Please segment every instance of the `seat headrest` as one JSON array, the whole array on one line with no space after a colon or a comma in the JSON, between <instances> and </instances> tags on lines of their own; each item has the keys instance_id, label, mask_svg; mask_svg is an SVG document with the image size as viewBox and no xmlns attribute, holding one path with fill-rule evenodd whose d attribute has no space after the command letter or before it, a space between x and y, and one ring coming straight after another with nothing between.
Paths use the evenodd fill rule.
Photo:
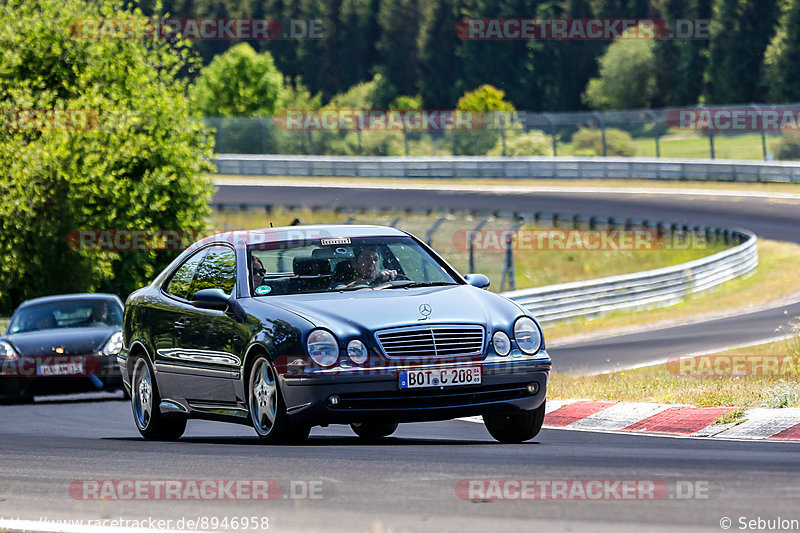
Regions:
<instances>
[{"instance_id":1,"label":"seat headrest","mask_svg":"<svg viewBox=\"0 0 800 533\"><path fill-rule=\"evenodd\" d=\"M311 257L293 257L293 271L295 275L302 276L317 276L330 274L331 270L329 260L325 259L319 259Z\"/></svg>"}]
</instances>

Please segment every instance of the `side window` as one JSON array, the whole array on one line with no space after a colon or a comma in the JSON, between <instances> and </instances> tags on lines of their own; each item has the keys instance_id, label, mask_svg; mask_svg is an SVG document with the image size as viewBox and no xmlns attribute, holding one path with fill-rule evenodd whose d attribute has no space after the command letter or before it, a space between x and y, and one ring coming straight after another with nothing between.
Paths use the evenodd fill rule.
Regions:
<instances>
[{"instance_id":1,"label":"side window","mask_svg":"<svg viewBox=\"0 0 800 533\"><path fill-rule=\"evenodd\" d=\"M207 250L203 250L194 254L181 265L173 274L165 289L168 294L184 299L188 299L190 288L199 264L205 255Z\"/></svg>"},{"instance_id":2,"label":"side window","mask_svg":"<svg viewBox=\"0 0 800 533\"><path fill-rule=\"evenodd\" d=\"M199 290L211 288L217 288L228 294L232 292L235 284L236 276L236 260L235 253L232 249L221 246L216 246L209 249L199 266L190 292L192 296Z\"/></svg>"}]
</instances>

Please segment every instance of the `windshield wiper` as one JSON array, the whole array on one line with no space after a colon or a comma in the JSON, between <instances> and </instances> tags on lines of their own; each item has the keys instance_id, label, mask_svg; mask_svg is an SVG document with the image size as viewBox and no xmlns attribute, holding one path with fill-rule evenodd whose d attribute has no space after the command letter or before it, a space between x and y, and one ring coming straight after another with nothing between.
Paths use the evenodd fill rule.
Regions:
<instances>
[{"instance_id":1,"label":"windshield wiper","mask_svg":"<svg viewBox=\"0 0 800 533\"><path fill-rule=\"evenodd\" d=\"M447 286L454 285L458 285L457 283L449 282L416 282L408 280L410 281L388 282L392 285L380 286L381 289L412 288L419 287Z\"/></svg>"}]
</instances>

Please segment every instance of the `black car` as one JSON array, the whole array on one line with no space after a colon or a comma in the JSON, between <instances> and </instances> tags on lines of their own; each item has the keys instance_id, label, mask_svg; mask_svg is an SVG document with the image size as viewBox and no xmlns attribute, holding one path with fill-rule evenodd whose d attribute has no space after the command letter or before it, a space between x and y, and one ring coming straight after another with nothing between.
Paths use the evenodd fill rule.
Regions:
<instances>
[{"instance_id":1,"label":"black car","mask_svg":"<svg viewBox=\"0 0 800 533\"><path fill-rule=\"evenodd\" d=\"M25 301L14 311L5 335L0 338L0 359L2 366L0 377L0 399L30 399L35 395L59 394L123 388L115 358L122 347L122 322L123 304L116 295L83 293L49 296Z\"/></svg>"},{"instance_id":2,"label":"black car","mask_svg":"<svg viewBox=\"0 0 800 533\"><path fill-rule=\"evenodd\" d=\"M359 436L373 438L392 434L398 423L483 415L488 431L501 442L519 442L536 436L544 419L546 389L551 365L539 325L529 312L510 300L485 290L490 280L478 274L463 276L417 238L393 228L370 226L308 226L259 230L208 237L187 249L148 286L133 293L125 304L124 347L118 359L126 388L130 387L133 413L138 429L145 438L170 439L181 436L190 417L251 424L263 440L304 439L313 425L350 424Z\"/></svg>"}]
</instances>

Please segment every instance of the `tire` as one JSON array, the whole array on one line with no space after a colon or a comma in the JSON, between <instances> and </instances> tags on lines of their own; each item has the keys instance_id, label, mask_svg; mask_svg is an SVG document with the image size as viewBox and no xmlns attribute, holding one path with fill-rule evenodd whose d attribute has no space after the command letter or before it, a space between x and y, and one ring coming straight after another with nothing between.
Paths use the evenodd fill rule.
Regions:
<instances>
[{"instance_id":1,"label":"tire","mask_svg":"<svg viewBox=\"0 0 800 533\"><path fill-rule=\"evenodd\" d=\"M151 364L145 356L137 355L131 358L132 367L131 380L131 404L135 423L141 435L147 440L178 440L185 431L187 420L181 417L164 417L158 407L161 401Z\"/></svg>"},{"instance_id":2,"label":"tire","mask_svg":"<svg viewBox=\"0 0 800 533\"><path fill-rule=\"evenodd\" d=\"M539 408L529 411L523 411L510 415L503 415L487 414L483 415L484 424L493 438L502 443L520 443L534 438L540 431L543 424L545 414L546 404L543 402Z\"/></svg>"},{"instance_id":3,"label":"tire","mask_svg":"<svg viewBox=\"0 0 800 533\"><path fill-rule=\"evenodd\" d=\"M265 356L258 356L253 362L248 373L248 409L252 425L263 443L300 443L306 440L310 431L310 427L291 423L288 417L279 387L277 375L273 367Z\"/></svg>"},{"instance_id":4,"label":"tire","mask_svg":"<svg viewBox=\"0 0 800 533\"><path fill-rule=\"evenodd\" d=\"M374 440L391 435L397 429L398 425L397 423L352 423L351 426L352 430L361 438L367 440Z\"/></svg>"}]
</instances>

